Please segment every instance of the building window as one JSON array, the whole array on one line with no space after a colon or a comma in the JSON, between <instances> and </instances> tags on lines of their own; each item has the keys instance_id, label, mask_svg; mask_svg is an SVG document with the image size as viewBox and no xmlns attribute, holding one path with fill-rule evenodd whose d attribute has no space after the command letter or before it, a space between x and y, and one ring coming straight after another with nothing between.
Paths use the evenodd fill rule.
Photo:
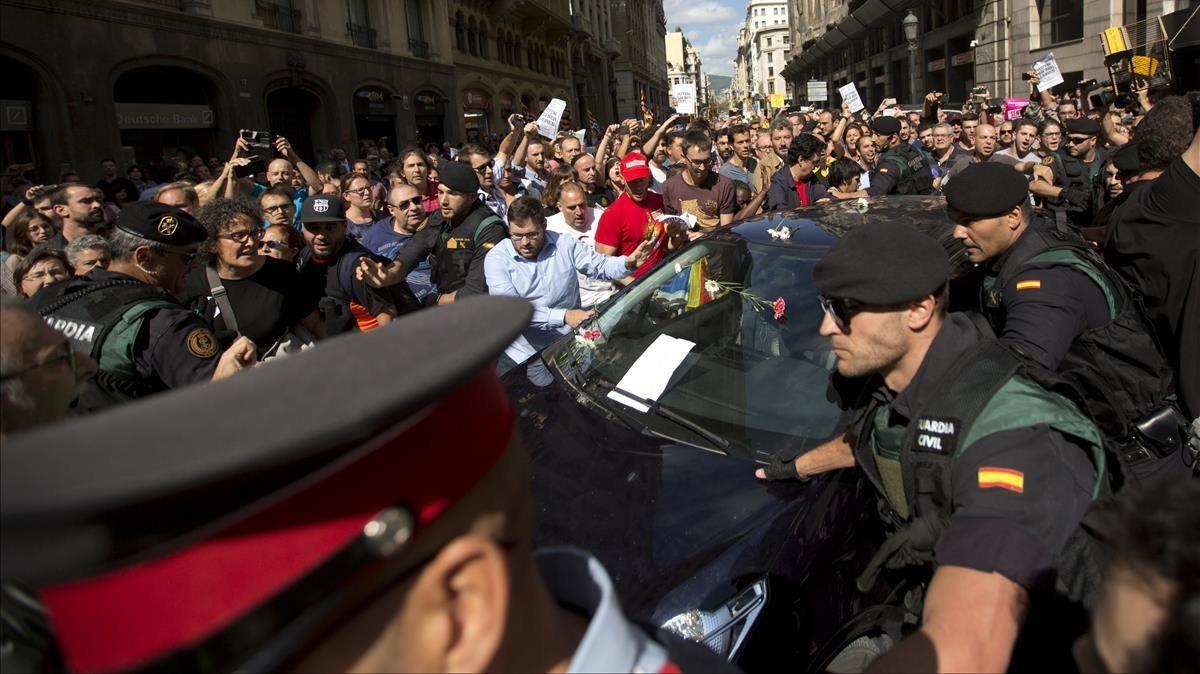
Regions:
<instances>
[{"instance_id":1,"label":"building window","mask_svg":"<svg viewBox=\"0 0 1200 674\"><path fill-rule=\"evenodd\" d=\"M768 71L768 77L774 77L774 68L769 66Z\"/></svg>"},{"instance_id":2,"label":"building window","mask_svg":"<svg viewBox=\"0 0 1200 674\"><path fill-rule=\"evenodd\" d=\"M773 79L768 81L768 93L770 94L774 94L775 92L775 82Z\"/></svg>"},{"instance_id":3,"label":"building window","mask_svg":"<svg viewBox=\"0 0 1200 674\"><path fill-rule=\"evenodd\" d=\"M773 56L774 52L768 52L767 55L767 59L768 63L772 63L773 61Z\"/></svg>"},{"instance_id":4,"label":"building window","mask_svg":"<svg viewBox=\"0 0 1200 674\"><path fill-rule=\"evenodd\" d=\"M772 46L772 38L770 37L769 36L766 40L767 47L768 46Z\"/></svg>"},{"instance_id":5,"label":"building window","mask_svg":"<svg viewBox=\"0 0 1200 674\"><path fill-rule=\"evenodd\" d=\"M786 45L790 43L790 36L785 34L782 39L782 43Z\"/></svg>"},{"instance_id":6,"label":"building window","mask_svg":"<svg viewBox=\"0 0 1200 674\"><path fill-rule=\"evenodd\" d=\"M457 12L454 27L455 28L456 46L459 52L463 52L467 51L466 34L466 30L464 18L462 12Z\"/></svg>"},{"instance_id":7,"label":"building window","mask_svg":"<svg viewBox=\"0 0 1200 674\"><path fill-rule=\"evenodd\" d=\"M1083 35L1083 0L1038 0L1037 4L1040 18L1041 40L1041 46L1047 46L1067 41L1081 39Z\"/></svg>"}]
</instances>

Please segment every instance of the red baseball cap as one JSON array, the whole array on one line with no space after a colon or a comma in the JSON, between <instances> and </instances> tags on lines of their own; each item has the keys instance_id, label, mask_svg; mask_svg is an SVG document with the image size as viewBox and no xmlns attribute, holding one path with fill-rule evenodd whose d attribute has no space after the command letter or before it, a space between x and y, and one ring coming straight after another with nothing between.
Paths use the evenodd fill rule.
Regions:
<instances>
[{"instance_id":1,"label":"red baseball cap","mask_svg":"<svg viewBox=\"0 0 1200 674\"><path fill-rule=\"evenodd\" d=\"M645 155L639 152L629 152L622 160L620 166L621 177L626 181L631 181L650 177L651 173L649 167L648 161Z\"/></svg>"}]
</instances>

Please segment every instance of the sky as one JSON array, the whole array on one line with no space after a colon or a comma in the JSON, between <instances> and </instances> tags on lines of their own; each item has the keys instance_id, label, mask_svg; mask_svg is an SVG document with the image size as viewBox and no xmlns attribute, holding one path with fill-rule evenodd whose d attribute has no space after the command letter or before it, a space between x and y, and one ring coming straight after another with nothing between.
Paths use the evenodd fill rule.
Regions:
<instances>
[{"instance_id":1,"label":"sky","mask_svg":"<svg viewBox=\"0 0 1200 674\"><path fill-rule=\"evenodd\" d=\"M666 29L670 32L681 26L690 43L699 50L704 73L731 76L734 69L733 60L736 55L736 44L737 32L744 19L747 4L747 0L664 0L663 4L667 21Z\"/></svg>"}]
</instances>

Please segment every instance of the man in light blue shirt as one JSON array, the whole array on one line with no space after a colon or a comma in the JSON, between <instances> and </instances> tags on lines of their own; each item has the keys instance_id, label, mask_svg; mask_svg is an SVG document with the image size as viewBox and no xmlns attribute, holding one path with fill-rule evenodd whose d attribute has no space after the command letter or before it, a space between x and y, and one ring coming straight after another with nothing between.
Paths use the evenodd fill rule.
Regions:
<instances>
[{"instance_id":1,"label":"man in light blue shirt","mask_svg":"<svg viewBox=\"0 0 1200 674\"><path fill-rule=\"evenodd\" d=\"M497 368L501 374L521 363L591 317L593 312L582 310L577 273L602 280L618 280L626 277L648 259L652 242L644 241L628 256L615 257L602 255L572 237L549 231L541 202L532 197L520 197L510 205L508 212L510 238L499 243L486 255L484 267L489 294L522 297L533 303L534 311L529 327L506 350Z\"/></svg>"}]
</instances>

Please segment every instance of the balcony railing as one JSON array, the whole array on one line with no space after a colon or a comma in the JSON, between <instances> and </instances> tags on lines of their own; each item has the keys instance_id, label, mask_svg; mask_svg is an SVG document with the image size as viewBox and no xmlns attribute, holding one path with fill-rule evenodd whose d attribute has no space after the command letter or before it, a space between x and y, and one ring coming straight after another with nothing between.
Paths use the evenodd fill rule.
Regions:
<instances>
[{"instance_id":1,"label":"balcony railing","mask_svg":"<svg viewBox=\"0 0 1200 674\"><path fill-rule=\"evenodd\" d=\"M376 34L376 30L368 26L351 22L347 22L347 29L352 42L356 46L372 49L377 48Z\"/></svg>"},{"instance_id":2,"label":"balcony railing","mask_svg":"<svg viewBox=\"0 0 1200 674\"><path fill-rule=\"evenodd\" d=\"M411 52L415 57L422 58L428 58L430 46L428 42L416 39L409 39L409 47Z\"/></svg>"},{"instance_id":3,"label":"balcony railing","mask_svg":"<svg viewBox=\"0 0 1200 674\"><path fill-rule=\"evenodd\" d=\"M302 27L301 12L291 6L265 0L256 0L256 14L262 18L265 27L300 34Z\"/></svg>"}]
</instances>

